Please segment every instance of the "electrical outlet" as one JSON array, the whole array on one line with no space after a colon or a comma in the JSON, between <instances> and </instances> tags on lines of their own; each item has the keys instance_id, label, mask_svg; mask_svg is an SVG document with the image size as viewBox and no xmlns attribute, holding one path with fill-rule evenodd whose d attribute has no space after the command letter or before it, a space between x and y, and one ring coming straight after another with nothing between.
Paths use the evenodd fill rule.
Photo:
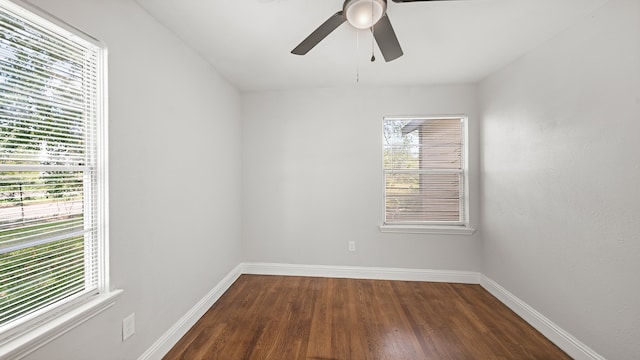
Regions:
<instances>
[{"instance_id":1,"label":"electrical outlet","mask_svg":"<svg viewBox=\"0 0 640 360\"><path fill-rule=\"evenodd\" d=\"M348 244L348 248L349 252L355 252L356 250L356 245L355 241L349 241Z\"/></svg>"},{"instance_id":2,"label":"electrical outlet","mask_svg":"<svg viewBox=\"0 0 640 360\"><path fill-rule=\"evenodd\" d=\"M123 343L125 341L135 333L135 313L133 313L122 320L122 339Z\"/></svg>"}]
</instances>

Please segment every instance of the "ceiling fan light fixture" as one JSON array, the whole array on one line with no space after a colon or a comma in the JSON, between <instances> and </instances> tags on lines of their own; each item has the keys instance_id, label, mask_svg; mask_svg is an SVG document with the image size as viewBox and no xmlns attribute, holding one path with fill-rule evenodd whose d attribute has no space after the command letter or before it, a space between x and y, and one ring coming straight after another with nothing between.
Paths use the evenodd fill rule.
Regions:
<instances>
[{"instance_id":1,"label":"ceiling fan light fixture","mask_svg":"<svg viewBox=\"0 0 640 360\"><path fill-rule=\"evenodd\" d=\"M344 11L347 21L354 27L358 29L365 29L370 28L376 24L383 16L386 10L386 0L347 0L344 4Z\"/></svg>"}]
</instances>

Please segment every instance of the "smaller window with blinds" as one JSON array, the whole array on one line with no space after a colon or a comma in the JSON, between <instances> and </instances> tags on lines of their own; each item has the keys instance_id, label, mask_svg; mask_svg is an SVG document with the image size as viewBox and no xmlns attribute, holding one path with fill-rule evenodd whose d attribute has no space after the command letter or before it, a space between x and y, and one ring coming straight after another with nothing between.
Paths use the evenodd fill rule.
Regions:
<instances>
[{"instance_id":1,"label":"smaller window with blinds","mask_svg":"<svg viewBox=\"0 0 640 360\"><path fill-rule=\"evenodd\" d=\"M466 160L466 126L467 118L463 116L426 116L422 117L385 117L383 128L384 200L384 223L381 230L405 227L416 230L423 228L464 228L468 226L468 196Z\"/></svg>"}]
</instances>

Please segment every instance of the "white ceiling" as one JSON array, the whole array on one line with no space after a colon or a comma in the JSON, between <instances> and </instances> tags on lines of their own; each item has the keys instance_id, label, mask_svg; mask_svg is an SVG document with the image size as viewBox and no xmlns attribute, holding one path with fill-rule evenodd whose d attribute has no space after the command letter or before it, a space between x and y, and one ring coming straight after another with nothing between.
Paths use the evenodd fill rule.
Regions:
<instances>
[{"instance_id":1,"label":"white ceiling","mask_svg":"<svg viewBox=\"0 0 640 360\"><path fill-rule=\"evenodd\" d=\"M405 55L386 64L375 45L376 62L370 63L372 40L371 34L366 30L357 31L345 22L305 56L294 55L289 52L330 16L342 8L342 0L135 0L145 9L202 55L228 80L242 90L289 89L294 88L335 86L355 84L358 73L360 84L392 85L407 85L475 82L494 72L555 35L608 0L474 0L398 3L389 2L387 11Z\"/></svg>"}]
</instances>

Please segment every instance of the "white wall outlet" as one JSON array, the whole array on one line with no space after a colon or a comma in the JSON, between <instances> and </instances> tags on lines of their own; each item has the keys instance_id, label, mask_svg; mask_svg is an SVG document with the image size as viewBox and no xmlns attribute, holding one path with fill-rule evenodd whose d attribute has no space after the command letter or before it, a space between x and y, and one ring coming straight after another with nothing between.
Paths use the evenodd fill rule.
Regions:
<instances>
[{"instance_id":1,"label":"white wall outlet","mask_svg":"<svg viewBox=\"0 0 640 360\"><path fill-rule=\"evenodd\" d=\"M123 343L125 341L135 333L135 313L133 313L122 320L122 339Z\"/></svg>"},{"instance_id":2,"label":"white wall outlet","mask_svg":"<svg viewBox=\"0 0 640 360\"><path fill-rule=\"evenodd\" d=\"M349 241L348 244L348 251L351 252L355 252L356 250L356 245L355 241Z\"/></svg>"}]
</instances>

